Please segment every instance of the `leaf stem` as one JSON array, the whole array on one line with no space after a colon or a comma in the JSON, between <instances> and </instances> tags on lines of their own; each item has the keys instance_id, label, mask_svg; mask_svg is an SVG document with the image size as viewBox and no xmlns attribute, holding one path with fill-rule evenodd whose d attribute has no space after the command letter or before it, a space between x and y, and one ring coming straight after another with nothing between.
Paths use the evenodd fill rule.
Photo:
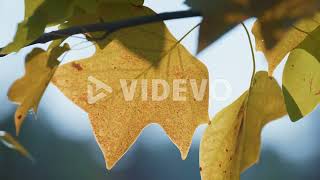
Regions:
<instances>
[{"instance_id":1,"label":"leaf stem","mask_svg":"<svg viewBox=\"0 0 320 180\"><path fill-rule=\"evenodd\" d=\"M254 79L256 68L255 54L254 53L253 45L248 28L246 26L242 21L241 24L245 30L250 46L252 58L252 73L250 82L250 86L248 92L247 91L247 96L243 105L244 111L244 118L246 118L247 114L247 109L249 102L250 95L252 88L254 84ZM243 123L243 121L241 124L242 127Z\"/></svg>"},{"instance_id":2,"label":"leaf stem","mask_svg":"<svg viewBox=\"0 0 320 180\"><path fill-rule=\"evenodd\" d=\"M184 39L195 29L199 26L200 26L201 23L199 23L192 28L183 36L171 47L169 51L170 51L176 47L176 45L177 45Z\"/></svg>"},{"instance_id":3,"label":"leaf stem","mask_svg":"<svg viewBox=\"0 0 320 180\"><path fill-rule=\"evenodd\" d=\"M187 32L184 36L179 39L177 43L179 43L185 38L195 29L199 26L200 26L201 23L199 23L196 25Z\"/></svg>"},{"instance_id":4,"label":"leaf stem","mask_svg":"<svg viewBox=\"0 0 320 180\"><path fill-rule=\"evenodd\" d=\"M249 91L249 93L253 85L254 81L254 77L256 70L256 61L254 51L253 45L250 35L249 31L245 24L242 21L241 24L245 30L247 35L250 46L252 58L252 68L253 66L252 74L250 82L250 86Z\"/></svg>"}]
</instances>

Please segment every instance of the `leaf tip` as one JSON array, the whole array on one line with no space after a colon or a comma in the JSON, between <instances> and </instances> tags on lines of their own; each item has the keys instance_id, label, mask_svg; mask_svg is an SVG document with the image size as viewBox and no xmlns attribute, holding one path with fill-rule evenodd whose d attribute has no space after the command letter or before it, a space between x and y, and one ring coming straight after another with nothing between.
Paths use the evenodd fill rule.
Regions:
<instances>
[{"instance_id":1,"label":"leaf tip","mask_svg":"<svg viewBox=\"0 0 320 180\"><path fill-rule=\"evenodd\" d=\"M181 158L182 160L186 160L188 153L188 151L181 150Z\"/></svg>"},{"instance_id":2,"label":"leaf tip","mask_svg":"<svg viewBox=\"0 0 320 180\"><path fill-rule=\"evenodd\" d=\"M106 169L109 171L113 168L116 163L116 162L110 164L110 166L106 161Z\"/></svg>"},{"instance_id":3,"label":"leaf tip","mask_svg":"<svg viewBox=\"0 0 320 180\"><path fill-rule=\"evenodd\" d=\"M25 118L22 114L18 113L18 110L17 113L15 115L15 121L16 135L18 136L20 133L21 128L24 118Z\"/></svg>"}]
</instances>

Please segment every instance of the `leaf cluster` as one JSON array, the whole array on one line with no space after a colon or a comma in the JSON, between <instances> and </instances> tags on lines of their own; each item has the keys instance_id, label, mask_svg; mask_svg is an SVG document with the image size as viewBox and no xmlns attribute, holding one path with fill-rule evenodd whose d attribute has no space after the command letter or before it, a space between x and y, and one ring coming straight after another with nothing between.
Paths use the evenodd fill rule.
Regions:
<instances>
[{"instance_id":1,"label":"leaf cluster","mask_svg":"<svg viewBox=\"0 0 320 180\"><path fill-rule=\"evenodd\" d=\"M200 52L237 25L250 18L257 18L252 30L257 50L263 52L268 62L268 71L254 72L249 88L233 103L221 111L210 122L208 116L208 88L203 88L204 96L202 102L194 99L191 93L194 87L186 86L186 101L175 101L170 98L160 102L154 102L147 97L152 88L150 84L146 84L146 93L136 84L129 84L130 87L140 89L137 93L146 94L145 101L135 98L127 103L120 92L120 86L116 84L120 79L144 80L161 79L171 82L176 79L198 80L196 86L201 87L200 81L208 78L208 70L199 60L188 52L180 43L183 38L178 40L173 37L163 22L159 22L122 29L111 34L107 32L84 33L87 40L95 42L96 52L92 57L61 65L58 59L61 55L71 50L64 37L51 43L47 50L35 48L25 57L25 75L13 83L8 93L9 100L19 104L15 116L15 123L18 134L29 109L35 111L47 86L51 82L63 92L65 96L88 113L96 137L106 160L107 168L112 168L121 157L125 154L144 128L151 123L158 123L181 152L182 160L187 157L194 131L201 124L209 123L200 144L200 171L203 180L228 180L239 179L241 173L258 161L260 152L260 138L262 129L266 124L287 114L292 121L297 121L310 113L320 102L320 16L318 12L320 8L320 0L186 0L186 4L203 15L198 42L198 52ZM25 0L25 19L19 24L15 39L0 51L5 54L17 52L37 39L48 27L57 26L61 29L101 22L113 22L134 17L157 16L150 8L143 6L143 0ZM105 100L92 105L87 101L87 80L91 75L114 87L114 93L107 96ZM5 144L27 156L30 154L8 134L0 131L0 138ZM281 86L272 76L274 71L289 53L283 73Z\"/></svg>"}]
</instances>

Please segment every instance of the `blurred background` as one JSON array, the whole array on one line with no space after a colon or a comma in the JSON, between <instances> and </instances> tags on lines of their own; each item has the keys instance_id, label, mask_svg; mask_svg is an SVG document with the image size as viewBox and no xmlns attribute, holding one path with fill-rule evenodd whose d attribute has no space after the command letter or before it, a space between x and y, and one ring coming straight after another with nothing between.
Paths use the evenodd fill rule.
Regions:
<instances>
[{"instance_id":1,"label":"blurred background","mask_svg":"<svg viewBox=\"0 0 320 180\"><path fill-rule=\"evenodd\" d=\"M154 123L146 128L132 147L111 171L106 170L104 159L93 135L87 114L70 101L53 85L49 85L40 104L39 111L36 117L30 114L26 120L18 139L31 153L35 159L35 163L0 145L0 180L18 180L25 179L40 180L44 179L51 180L61 179L74 180L120 180L145 179L152 180L175 179L196 180L200 179L199 168L199 144L205 126L200 126L195 133L192 146L187 159L181 160L179 151L170 141L162 129ZM302 179L315 180L320 179L319 169L320 165L320 106L313 113L296 123L291 123L288 117L284 117L266 126L263 131L262 138L262 152L260 162L244 173L241 178L245 180L278 180L287 179L298 180ZM211 117L217 112L232 102L248 88L251 72L251 58L249 45L245 32L239 25L197 56L202 62L206 64L210 73L210 108L209 112ZM13 116L16 106L8 101L7 92L11 84L24 74L24 57L32 49L26 48L17 53L0 59L0 130L4 130L15 134ZM8 1L0 0L0 48L13 40L17 23L23 19L24 11L24 0L12 0ZM68 53L64 59L64 63L90 56L94 53L94 47L87 43L78 44L83 40L71 37L69 41L73 50ZM165 0L159 1L145 0L145 5L159 13L164 12L189 9L181 0ZM167 26L177 39L181 37L199 22L202 18L187 18L189 19L166 21ZM196 55L196 40L198 36L198 28L181 42L192 54ZM256 53L258 70L266 70L267 66L264 56L260 53ZM232 90L223 101L219 97L226 96L226 86L217 82L222 79L228 82ZM281 75L285 61L283 61L274 74L281 84ZM251 29L254 19L250 19L244 23ZM46 44L39 47L46 47Z\"/></svg>"}]
</instances>

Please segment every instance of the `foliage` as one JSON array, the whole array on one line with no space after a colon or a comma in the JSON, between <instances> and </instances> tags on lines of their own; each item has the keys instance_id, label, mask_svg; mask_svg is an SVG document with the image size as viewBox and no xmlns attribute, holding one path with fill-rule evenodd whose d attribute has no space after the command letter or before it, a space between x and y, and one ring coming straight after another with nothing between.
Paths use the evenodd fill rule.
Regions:
<instances>
[{"instance_id":1,"label":"foliage","mask_svg":"<svg viewBox=\"0 0 320 180\"><path fill-rule=\"evenodd\" d=\"M22 78L13 83L8 93L9 100L20 104L15 115L16 130L18 134L26 114L30 109L36 112L42 96L50 80L72 101L89 114L94 133L106 159L107 168L112 168L119 159L125 154L144 128L151 123L158 123L166 132L172 141L180 150L182 159L186 159L194 131L200 124L209 123L201 142L200 157L200 167L202 179L239 179L241 173L258 161L260 152L260 135L264 125L287 114L288 113L292 121L297 121L311 112L320 102L320 63L319 45L320 37L319 30L320 20L318 12L320 5L320 0L185 0L192 10L201 12L203 16L198 43L199 52L237 25L248 18L257 17L252 31L255 37L257 50L263 52L269 64L268 72L254 72L250 86L246 92L233 103L217 114L212 121L208 121L208 88L203 88L203 79L209 79L206 67L180 44L181 38L178 42L170 33L163 22L159 22L122 29L116 32L85 32L86 39L95 43L96 51L92 57L83 60L79 60L60 66L59 56L71 49L63 42L67 37L63 36L58 40L54 40L46 50L35 48L27 56L25 60L26 73ZM61 30L95 23L110 23L132 18L158 15L150 9L143 6L143 0L25 0L25 19L19 24L15 39L0 51L5 54L16 52L33 42L42 35L47 27L58 26ZM174 92L169 93L169 97L163 101L151 101L150 94L154 87L149 83L156 79L166 80L172 87L175 79L184 79L191 84L185 84L186 101L174 100ZM106 96L104 100L92 104L87 100L88 90L87 81L93 77L114 87L113 93ZM118 82L124 79L131 80L130 88L138 89L137 93L142 97L133 97L132 101L127 102L120 92L122 87ZM272 76L274 70L289 53L283 74L282 90ZM3 133L1 139L28 157L28 152L8 134ZM193 96L202 90L204 95L202 101Z\"/></svg>"}]
</instances>

